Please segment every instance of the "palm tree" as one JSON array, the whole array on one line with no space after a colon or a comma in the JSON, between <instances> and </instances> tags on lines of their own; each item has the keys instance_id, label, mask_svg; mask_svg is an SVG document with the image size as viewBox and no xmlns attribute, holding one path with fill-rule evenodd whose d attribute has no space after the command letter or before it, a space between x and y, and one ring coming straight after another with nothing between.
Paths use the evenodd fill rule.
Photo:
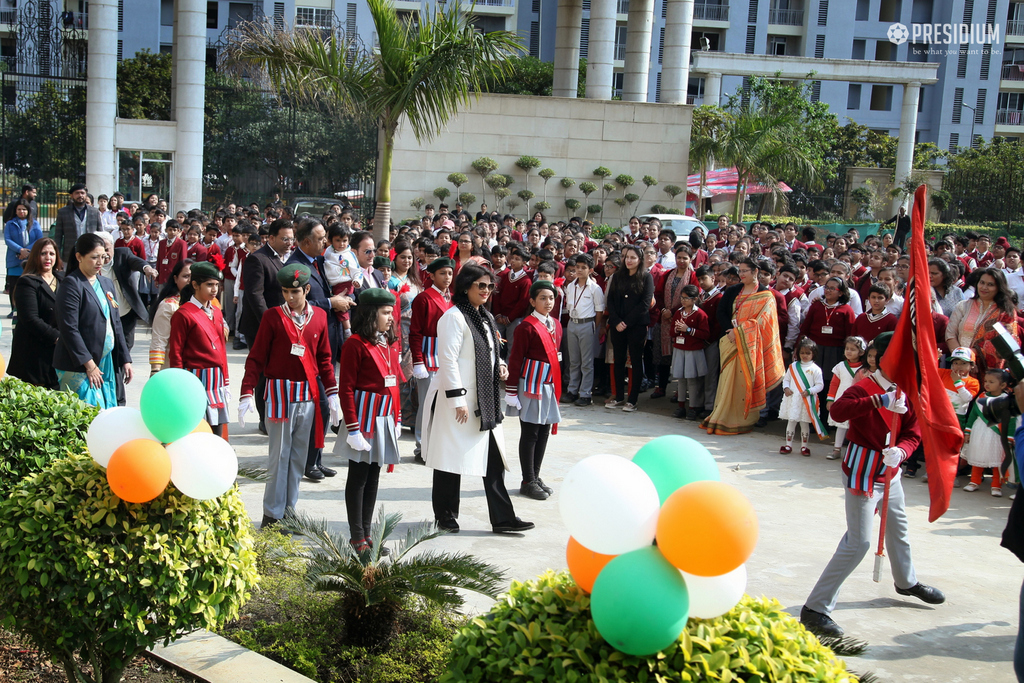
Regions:
<instances>
[{"instance_id":1,"label":"palm tree","mask_svg":"<svg viewBox=\"0 0 1024 683\"><path fill-rule=\"evenodd\" d=\"M386 541L394 532L401 518L399 513L385 514L382 509L371 529L371 547L358 553L343 534L331 531L328 520L290 511L279 526L282 530L304 536L310 542L292 555L305 562L306 580L314 590L339 593L346 640L350 644L368 647L381 645L394 634L398 616L405 601L411 596L417 596L442 606L460 607L464 601L458 590L468 590L496 598L506 578L501 570L468 554L433 551L412 552L419 544L447 533L433 524L425 522L408 529L405 537L391 552L389 561L381 552Z\"/></svg>"},{"instance_id":2,"label":"palm tree","mask_svg":"<svg viewBox=\"0 0 1024 683\"><path fill-rule=\"evenodd\" d=\"M703 192L707 182L707 174L709 169L713 169L717 158L721 157L722 151L720 141L721 134L729 120L729 114L717 106L711 105L702 105L694 109L693 114L689 155L690 168L700 168L700 182L698 192L698 207L697 217L702 220L704 216Z\"/></svg>"},{"instance_id":3,"label":"palm tree","mask_svg":"<svg viewBox=\"0 0 1024 683\"><path fill-rule=\"evenodd\" d=\"M416 24L401 21L391 0L367 0L379 44L370 52L354 42L354 38L335 32L325 38L321 32L300 28L284 30L275 28L272 22L247 22L237 28L228 45L228 63L240 70L262 71L276 88L295 97L328 105L375 120L384 142L380 155L374 235L377 240L387 238L391 211L391 181L395 134L404 117L419 144L435 138L454 115L484 90L483 84L492 79L502 81L509 74L508 58L520 53L521 39L509 31L479 32L458 1L435 7Z\"/></svg>"}]
</instances>

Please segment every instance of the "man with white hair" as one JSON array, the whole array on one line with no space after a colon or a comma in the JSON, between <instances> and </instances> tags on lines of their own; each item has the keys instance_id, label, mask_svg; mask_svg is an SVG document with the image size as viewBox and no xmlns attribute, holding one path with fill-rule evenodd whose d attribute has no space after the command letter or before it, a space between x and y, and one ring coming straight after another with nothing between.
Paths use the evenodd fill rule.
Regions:
<instances>
[{"instance_id":1,"label":"man with white hair","mask_svg":"<svg viewBox=\"0 0 1024 683\"><path fill-rule=\"evenodd\" d=\"M115 294L124 335L129 349L133 348L135 326L138 319L148 322L148 314L138 290L139 273L154 277L157 273L156 269L124 247L115 248L112 235L104 229L96 233L103 241L108 256L102 268L102 274L113 281ZM119 383L119 392L123 393L123 383ZM119 393L119 405L122 398Z\"/></svg>"}]
</instances>

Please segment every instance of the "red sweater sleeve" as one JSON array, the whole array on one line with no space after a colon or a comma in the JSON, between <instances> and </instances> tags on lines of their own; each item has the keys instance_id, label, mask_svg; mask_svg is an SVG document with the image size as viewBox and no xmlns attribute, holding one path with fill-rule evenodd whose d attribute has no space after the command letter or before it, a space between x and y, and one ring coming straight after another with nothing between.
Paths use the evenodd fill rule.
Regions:
<instances>
[{"instance_id":1,"label":"red sweater sleeve","mask_svg":"<svg viewBox=\"0 0 1024 683\"><path fill-rule=\"evenodd\" d=\"M314 319L320 317L320 323L317 327L321 330L316 343L316 357L318 368L318 374L328 396L337 393L337 381L334 375L331 350L328 338L326 313L321 309L313 307Z\"/></svg>"},{"instance_id":2,"label":"red sweater sleeve","mask_svg":"<svg viewBox=\"0 0 1024 683\"><path fill-rule=\"evenodd\" d=\"M184 314L177 311L172 315L171 322L171 330L168 343L167 356L167 367L176 368L183 368L183 360L182 356L185 345L188 341L191 325L189 321Z\"/></svg>"},{"instance_id":3,"label":"red sweater sleeve","mask_svg":"<svg viewBox=\"0 0 1024 683\"><path fill-rule=\"evenodd\" d=\"M840 384L840 380L837 375L833 374L828 391L827 396L827 400L834 401Z\"/></svg>"},{"instance_id":4,"label":"red sweater sleeve","mask_svg":"<svg viewBox=\"0 0 1024 683\"><path fill-rule=\"evenodd\" d=\"M252 395L269 360L269 354L279 328L274 319L277 316L265 316L258 328L257 334L250 347L245 363L245 369L239 396L247 396ZM173 317L172 319L172 335L173 333Z\"/></svg>"},{"instance_id":5,"label":"red sweater sleeve","mask_svg":"<svg viewBox=\"0 0 1024 683\"><path fill-rule=\"evenodd\" d=\"M533 331L532 326L524 323L516 327L507 363L508 375L506 382L506 392L510 395L516 395L518 391L518 384L522 371L522 365L532 338Z\"/></svg>"},{"instance_id":6,"label":"red sweater sleeve","mask_svg":"<svg viewBox=\"0 0 1024 683\"><path fill-rule=\"evenodd\" d=\"M417 295L413 300L411 308L411 315L409 337L409 346L413 361L413 364L423 364L422 342L428 307L426 292L424 291Z\"/></svg>"},{"instance_id":7,"label":"red sweater sleeve","mask_svg":"<svg viewBox=\"0 0 1024 683\"><path fill-rule=\"evenodd\" d=\"M342 347L340 358L341 371L337 387L340 404L347 431L351 432L358 429L358 416L354 396L355 385L358 369L362 363L374 364L372 359L363 357L364 345L356 340L353 335Z\"/></svg>"}]
</instances>

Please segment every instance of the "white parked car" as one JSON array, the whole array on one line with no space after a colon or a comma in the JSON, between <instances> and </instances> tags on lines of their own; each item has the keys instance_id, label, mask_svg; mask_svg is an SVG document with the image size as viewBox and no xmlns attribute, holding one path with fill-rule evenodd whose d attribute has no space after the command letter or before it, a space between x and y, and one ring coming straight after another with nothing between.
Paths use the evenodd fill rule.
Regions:
<instances>
[{"instance_id":1,"label":"white parked car","mask_svg":"<svg viewBox=\"0 0 1024 683\"><path fill-rule=\"evenodd\" d=\"M645 222L653 218L657 218L661 223L663 229L669 229L673 230L678 238L686 237L697 227L703 228L707 232L704 223L693 217L675 214L645 214L638 216L641 223Z\"/></svg>"}]
</instances>

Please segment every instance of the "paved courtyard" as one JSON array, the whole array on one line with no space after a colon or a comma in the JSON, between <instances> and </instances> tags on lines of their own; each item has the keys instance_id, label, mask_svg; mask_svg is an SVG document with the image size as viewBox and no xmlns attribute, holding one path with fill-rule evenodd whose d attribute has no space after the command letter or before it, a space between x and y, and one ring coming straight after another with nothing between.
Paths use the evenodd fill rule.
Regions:
<instances>
[{"instance_id":1,"label":"paved courtyard","mask_svg":"<svg viewBox=\"0 0 1024 683\"><path fill-rule=\"evenodd\" d=\"M518 497L518 420L504 422L511 470L506 479L519 515L538 526L520 537L492 535L480 482L465 478L460 521L463 532L432 542L442 547L470 552L508 569L509 578L528 579L548 569L564 569L567 534L558 514L557 489L572 464L591 453L611 453L629 457L649 438L676 432L702 441L719 461L723 480L738 487L753 503L760 521L760 541L748 565L748 594L776 597L795 615L845 530L839 462L823 458L832 446L811 444L812 458L778 455L783 424L774 422L767 431L736 437L709 437L690 422L673 419L667 399L650 401L643 395L637 413L627 414L598 407L565 409L558 436L551 437L543 477L557 492L547 502ZM989 497L986 488L972 494L955 490L950 511L934 524L927 523L928 486L919 479L905 481L914 559L921 580L944 590L948 601L937 608L896 595L888 574L878 585L871 581L872 561L867 558L845 586L834 616L850 635L871 643L865 655L848 660L853 671L877 673L883 681L1013 682L1012 659L1022 567L1013 555L998 545L1011 501ZM404 524L430 519L431 471L413 462L411 436L407 431L401 442L403 461L393 474L382 474L379 504L404 515ZM302 481L300 509L327 518L347 532L344 498L345 464L328 453L325 463L340 470L337 477L317 483ZM251 422L243 429L231 426L231 439L243 466L265 466L266 440ZM140 328L133 353L138 379L128 387L128 404L136 406L147 371L148 329ZM241 480L242 496L253 520L260 520L263 484ZM244 352L229 352L231 385L236 394L243 372ZM9 358L11 338L9 321L4 318L0 349ZM487 610L488 600L471 595L469 608ZM10 311L6 297L2 297L0 316ZM329 434L328 448L333 448L334 436ZM230 411L236 415L237 394Z\"/></svg>"}]
</instances>

